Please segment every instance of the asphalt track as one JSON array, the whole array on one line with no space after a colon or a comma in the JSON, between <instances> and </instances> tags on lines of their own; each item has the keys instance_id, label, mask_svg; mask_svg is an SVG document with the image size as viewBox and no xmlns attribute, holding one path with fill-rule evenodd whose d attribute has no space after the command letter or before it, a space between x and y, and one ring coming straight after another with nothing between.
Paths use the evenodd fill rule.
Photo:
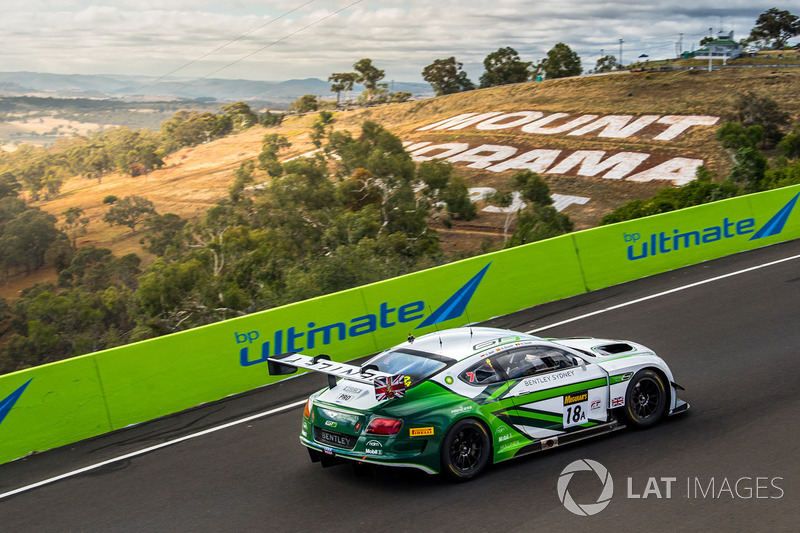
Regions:
<instances>
[{"instance_id":1,"label":"asphalt track","mask_svg":"<svg viewBox=\"0 0 800 533\"><path fill-rule=\"evenodd\" d=\"M497 465L472 483L450 484L419 472L401 469L352 470L348 465L325 469L311 463L298 441L301 407L293 407L264 415L266 411L295 403L325 383L324 376L308 375L175 415L0 466L0 530L12 532L85 531L397 531L559 531L592 530L687 531L798 531L800 527L800 423L800 240L742 254L537 307L488 322L492 325L527 331L582 317L538 333L544 336L588 335L636 340L654 349L669 363L693 410L645 431L627 430ZM556 484L564 467L579 459L592 459L607 468L615 484L609 506L594 516L574 516L560 502ZM601 491L601 480L591 472L578 472L567 485L570 496L578 503L595 503ZM116 458L247 417L251 419L125 459ZM105 461L107 465L11 495L11 491ZM616 306L688 285L682 289L628 305ZM791 257L795 258L743 273L748 268ZM699 285L690 284L735 272L741 273Z\"/></svg>"}]
</instances>

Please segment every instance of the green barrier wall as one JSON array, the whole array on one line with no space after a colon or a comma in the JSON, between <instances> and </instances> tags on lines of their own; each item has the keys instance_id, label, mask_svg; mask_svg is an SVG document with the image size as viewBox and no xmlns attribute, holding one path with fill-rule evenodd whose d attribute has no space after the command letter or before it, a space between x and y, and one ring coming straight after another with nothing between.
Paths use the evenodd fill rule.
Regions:
<instances>
[{"instance_id":1,"label":"green barrier wall","mask_svg":"<svg viewBox=\"0 0 800 533\"><path fill-rule=\"evenodd\" d=\"M268 375L264 357L274 352L275 332L282 331L284 352L289 328L306 329L309 322L323 323L337 311L346 309L358 314L364 314L364 304L358 288L179 333L105 351L95 354L105 390L112 425L115 429L258 387L278 380ZM374 339L367 335L354 339L344 348L348 354L363 354L375 351Z\"/></svg>"},{"instance_id":2,"label":"green barrier wall","mask_svg":"<svg viewBox=\"0 0 800 533\"><path fill-rule=\"evenodd\" d=\"M276 381L268 375L265 360L269 355L295 350L311 354L326 353L343 362L400 343L410 334L418 335L435 330L482 320L551 301L749 249L800 237L800 213L794 213L800 185L572 234L439 267L433 269L187 331L0 377L0 463L5 461L192 407Z\"/></svg>"},{"instance_id":3,"label":"green barrier wall","mask_svg":"<svg viewBox=\"0 0 800 533\"><path fill-rule=\"evenodd\" d=\"M88 438L111 430L101 384L93 356L87 355L2 376L0 380L0 463L21 457L32 451L40 451Z\"/></svg>"},{"instance_id":4,"label":"green barrier wall","mask_svg":"<svg viewBox=\"0 0 800 533\"><path fill-rule=\"evenodd\" d=\"M467 322L475 322L531 306L531 301L545 302L584 292L580 269L571 236L563 236L538 243L521 254L512 249L465 260L364 287L363 294L368 309L379 309L385 301L393 308L416 302L424 302L423 309L417 313L419 318L377 330L376 334L377 344L382 348L401 342L411 333L416 336L438 329L461 326ZM420 327L428 317L434 313L474 278L477 289L470 295L464 294L464 303L468 302L465 312L432 326Z\"/></svg>"},{"instance_id":5,"label":"green barrier wall","mask_svg":"<svg viewBox=\"0 0 800 533\"><path fill-rule=\"evenodd\" d=\"M94 354L102 378L113 429L118 428L257 387L278 380L267 375L266 356L295 350L311 354L329 353L334 360L345 361L402 342L411 333L416 336L438 328L462 325L467 320L462 312L448 320L418 329L425 319L474 278L481 275L474 283L476 290L463 303L469 302L469 319L476 321L530 306L530 301L550 301L584 291L573 242L569 235L542 243L528 254L519 254L509 250L460 262L176 334Z\"/></svg>"},{"instance_id":6,"label":"green barrier wall","mask_svg":"<svg viewBox=\"0 0 800 533\"><path fill-rule=\"evenodd\" d=\"M646 218L596 228L573 234L588 290L593 290L744 251L800 237L800 213L792 214L800 187L794 186L778 190L731 199ZM764 235L759 235L761 228L772 228Z\"/></svg>"}]
</instances>

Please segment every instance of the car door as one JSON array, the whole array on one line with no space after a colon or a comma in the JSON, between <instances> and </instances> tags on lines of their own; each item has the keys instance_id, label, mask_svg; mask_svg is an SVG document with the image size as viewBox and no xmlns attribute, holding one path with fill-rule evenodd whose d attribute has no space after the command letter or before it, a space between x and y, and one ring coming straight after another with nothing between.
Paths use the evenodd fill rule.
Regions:
<instances>
[{"instance_id":1,"label":"car door","mask_svg":"<svg viewBox=\"0 0 800 533\"><path fill-rule=\"evenodd\" d=\"M497 368L508 380L509 387L506 396L512 399L514 408L506 413L513 424L531 438L539 439L588 428L607 421L608 376L599 366L589 363L563 348L549 344L536 343L511 349L495 356L494 363Z\"/></svg>"}]
</instances>

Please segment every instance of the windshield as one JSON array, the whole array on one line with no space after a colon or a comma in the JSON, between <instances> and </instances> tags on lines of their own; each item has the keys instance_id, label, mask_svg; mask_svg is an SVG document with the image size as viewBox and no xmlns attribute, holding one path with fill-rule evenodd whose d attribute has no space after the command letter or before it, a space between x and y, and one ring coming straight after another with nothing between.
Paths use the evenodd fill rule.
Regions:
<instances>
[{"instance_id":1,"label":"windshield","mask_svg":"<svg viewBox=\"0 0 800 533\"><path fill-rule=\"evenodd\" d=\"M402 374L410 378L410 382L407 381L407 387L414 386L449 365L450 359L445 359L438 355L415 350L400 349L386 352L377 356L365 364L377 366L379 370L393 375Z\"/></svg>"}]
</instances>

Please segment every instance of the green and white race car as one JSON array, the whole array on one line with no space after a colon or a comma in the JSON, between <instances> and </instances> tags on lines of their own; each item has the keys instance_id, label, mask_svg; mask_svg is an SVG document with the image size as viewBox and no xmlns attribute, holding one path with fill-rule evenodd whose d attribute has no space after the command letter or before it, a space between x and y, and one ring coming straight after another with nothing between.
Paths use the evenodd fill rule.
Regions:
<instances>
[{"instance_id":1,"label":"green and white race car","mask_svg":"<svg viewBox=\"0 0 800 533\"><path fill-rule=\"evenodd\" d=\"M344 460L416 468L432 474L440 473L453 480L469 480L490 464L626 427L648 427L666 415L687 411L690 406L677 398L677 385L667 364L651 350L634 342L588 338L548 339L502 329L466 327L428 334L379 353L361 366L332 362L325 354L314 357L293 353L268 358L270 374L289 374L300 368L315 370L329 374L329 386L313 394L305 405L300 440L308 449L312 460L327 466Z\"/></svg>"}]
</instances>

